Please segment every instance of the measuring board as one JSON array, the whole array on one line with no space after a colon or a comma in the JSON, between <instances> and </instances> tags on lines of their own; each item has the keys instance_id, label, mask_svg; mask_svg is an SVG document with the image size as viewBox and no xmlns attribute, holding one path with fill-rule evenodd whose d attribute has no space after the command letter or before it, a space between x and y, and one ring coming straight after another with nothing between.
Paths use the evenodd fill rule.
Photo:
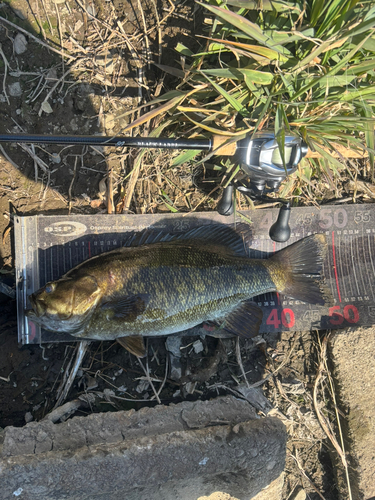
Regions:
<instances>
[{"instance_id":1,"label":"measuring board","mask_svg":"<svg viewBox=\"0 0 375 500\"><path fill-rule=\"evenodd\" d=\"M245 211L240 213L251 221L251 236L249 256L255 258L265 258L280 249L312 233L326 233L329 250L324 265L324 273L334 298L334 305L330 308L308 304L270 293L254 298L263 311L263 321L259 332L266 333L289 330L327 329L358 325L375 324L375 204L342 206L335 205L325 206L320 209L309 207L291 209L290 226L292 230L288 243L276 243L270 240L268 233L270 227L277 219L279 209ZM30 308L28 296L49 281L57 279L76 265L95 255L121 247L131 234L149 228L175 233L183 232L195 227L214 223L233 224L235 218L220 216L217 212L209 213L201 213L181 215L170 214L134 215L83 215L15 217L15 234L18 324L19 341L23 344L75 340L71 336L47 331L36 325L25 316L25 310ZM237 222L244 222L244 218L237 214Z\"/></svg>"}]
</instances>

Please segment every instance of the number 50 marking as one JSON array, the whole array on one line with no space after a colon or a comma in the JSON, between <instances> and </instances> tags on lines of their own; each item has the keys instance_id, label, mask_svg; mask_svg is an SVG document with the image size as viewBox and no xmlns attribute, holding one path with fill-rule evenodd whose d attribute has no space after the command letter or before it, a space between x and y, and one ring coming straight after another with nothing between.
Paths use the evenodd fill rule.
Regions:
<instances>
[{"instance_id":1,"label":"number 50 marking","mask_svg":"<svg viewBox=\"0 0 375 500\"><path fill-rule=\"evenodd\" d=\"M348 218L346 210L342 208L339 208L335 210L329 209L321 209L320 213L320 217L319 224L322 229L328 229L334 225L340 229L344 228L347 224Z\"/></svg>"},{"instance_id":2,"label":"number 50 marking","mask_svg":"<svg viewBox=\"0 0 375 500\"><path fill-rule=\"evenodd\" d=\"M330 322L333 325L339 325L343 323L344 319L353 324L359 322L359 313L357 308L353 305L346 305L343 309L343 314L340 310L340 306L332 306L329 310Z\"/></svg>"}]
</instances>

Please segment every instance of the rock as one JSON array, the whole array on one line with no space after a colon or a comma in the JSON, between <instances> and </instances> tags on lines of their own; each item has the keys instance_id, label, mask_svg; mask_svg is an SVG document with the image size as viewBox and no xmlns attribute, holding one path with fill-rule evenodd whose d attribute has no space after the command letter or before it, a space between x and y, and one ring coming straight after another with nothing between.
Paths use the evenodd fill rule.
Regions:
<instances>
[{"instance_id":1,"label":"rock","mask_svg":"<svg viewBox=\"0 0 375 500\"><path fill-rule=\"evenodd\" d=\"M18 33L15 38L13 44L14 48L14 52L18 55L20 55L24 53L27 49L28 43L25 36L21 33Z\"/></svg>"},{"instance_id":2,"label":"rock","mask_svg":"<svg viewBox=\"0 0 375 500\"><path fill-rule=\"evenodd\" d=\"M264 489L251 500L282 500L282 493L284 482L285 473L283 472L282 474Z\"/></svg>"},{"instance_id":3,"label":"rock","mask_svg":"<svg viewBox=\"0 0 375 500\"><path fill-rule=\"evenodd\" d=\"M375 422L374 411L375 389L375 365L374 361L375 343L375 327L349 328L337 332L331 339L330 344L334 369L334 375L339 401L339 408L346 414L344 430L348 428L345 442L350 444L350 450L346 449L347 456L352 458L351 462L349 458L349 467L351 471L351 482L353 498L357 500L368 499L375 497ZM343 498L347 498L346 494Z\"/></svg>"},{"instance_id":4,"label":"rock","mask_svg":"<svg viewBox=\"0 0 375 500\"><path fill-rule=\"evenodd\" d=\"M235 498L249 500L280 476L284 468L286 449L286 432L281 420L274 418L252 419L253 411L246 401L227 396L210 401L186 402L169 406L158 406L135 411L98 414L74 418L58 425L48 421L33 422L22 428L7 427L4 432L4 441L1 452L0 477L3 498L13 498L15 490L22 489L22 495L29 500L60 500L65 497L71 500L113 500L121 498L132 500L193 500L220 491L223 499Z\"/></svg>"},{"instance_id":5,"label":"rock","mask_svg":"<svg viewBox=\"0 0 375 500\"><path fill-rule=\"evenodd\" d=\"M22 90L21 86L19 82L15 82L13 83L8 85L8 91L11 97L18 97L22 95Z\"/></svg>"}]
</instances>

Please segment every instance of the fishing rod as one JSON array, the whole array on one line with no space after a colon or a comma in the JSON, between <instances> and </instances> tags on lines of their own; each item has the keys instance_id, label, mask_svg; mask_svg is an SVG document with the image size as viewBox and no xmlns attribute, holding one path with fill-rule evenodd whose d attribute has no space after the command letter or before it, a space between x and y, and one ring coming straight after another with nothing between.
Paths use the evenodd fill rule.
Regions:
<instances>
[{"instance_id":1,"label":"fishing rod","mask_svg":"<svg viewBox=\"0 0 375 500\"><path fill-rule=\"evenodd\" d=\"M211 152L218 156L234 156L247 178L238 182L233 182L224 189L222 197L217 207L219 214L228 216L234 212L234 193L236 189L255 200L278 202L282 204L277 221L270 229L270 237L275 241L283 242L288 240L290 235L289 221L290 213L290 206L288 202L282 199L268 198L268 194L277 191L282 181L296 170L299 162L308 152L307 146L300 137L292 134L285 134L283 148L282 153L274 133L269 131L262 131L235 142L233 137L216 135L209 139L184 139L129 137L119 136L86 136L82 135L72 136L25 134L0 134L0 143L7 142L37 144L80 145L146 148L197 150Z\"/></svg>"}]
</instances>

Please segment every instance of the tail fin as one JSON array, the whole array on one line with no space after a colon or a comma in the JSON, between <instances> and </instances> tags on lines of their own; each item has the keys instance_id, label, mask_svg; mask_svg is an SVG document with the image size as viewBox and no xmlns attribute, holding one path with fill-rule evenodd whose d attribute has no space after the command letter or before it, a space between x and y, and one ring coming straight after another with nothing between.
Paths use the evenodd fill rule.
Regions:
<instances>
[{"instance_id":1,"label":"tail fin","mask_svg":"<svg viewBox=\"0 0 375 500\"><path fill-rule=\"evenodd\" d=\"M321 234L316 234L305 238L281 250L269 259L270 265L269 271L278 291L284 295L299 300L314 304L328 305L333 303L333 298L330 290L325 282L325 278L323 274L323 264L324 258L327 252L327 244L325 235Z\"/></svg>"}]
</instances>

